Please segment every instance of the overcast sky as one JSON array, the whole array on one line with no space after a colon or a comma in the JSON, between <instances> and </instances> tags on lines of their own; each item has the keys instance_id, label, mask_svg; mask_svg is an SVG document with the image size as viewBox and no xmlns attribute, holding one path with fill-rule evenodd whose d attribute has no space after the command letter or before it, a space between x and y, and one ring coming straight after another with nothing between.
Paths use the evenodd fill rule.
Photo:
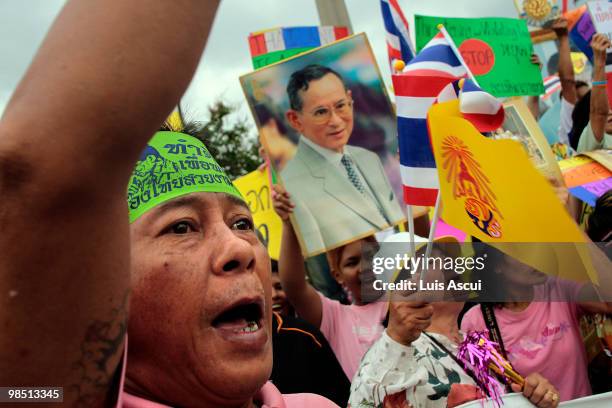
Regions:
<instances>
[{"instance_id":1,"label":"overcast sky","mask_svg":"<svg viewBox=\"0 0 612 408\"><path fill-rule=\"evenodd\" d=\"M193 120L205 120L207 116L207 107L219 98L239 108L238 115L252 121L241 90L238 77L252 70L247 39L249 33L279 26L319 25L319 21L314 0L222 0L209 40L193 81L182 100L182 105ZM64 0L0 0L0 114L4 109L5 105L36 51L51 23L65 2ZM490 16L517 17L513 0L398 0L412 27L414 14L421 14L454 17L481 17ZM383 25L378 0L345 0L355 33L366 32L386 81L389 80Z\"/></svg>"}]
</instances>

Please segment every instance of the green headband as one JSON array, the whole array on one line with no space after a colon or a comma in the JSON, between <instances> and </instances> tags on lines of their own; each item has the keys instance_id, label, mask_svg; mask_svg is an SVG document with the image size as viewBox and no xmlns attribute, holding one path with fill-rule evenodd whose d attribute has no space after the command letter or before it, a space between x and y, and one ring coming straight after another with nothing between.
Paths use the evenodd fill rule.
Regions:
<instances>
[{"instance_id":1,"label":"green headband","mask_svg":"<svg viewBox=\"0 0 612 408\"><path fill-rule=\"evenodd\" d=\"M191 136L181 133L164 131L156 133L140 156L131 177L128 188L129 221L133 222L147 211L167 201L186 194L198 192L219 192L228 194L244 200L241 195L201 141Z\"/></svg>"}]
</instances>

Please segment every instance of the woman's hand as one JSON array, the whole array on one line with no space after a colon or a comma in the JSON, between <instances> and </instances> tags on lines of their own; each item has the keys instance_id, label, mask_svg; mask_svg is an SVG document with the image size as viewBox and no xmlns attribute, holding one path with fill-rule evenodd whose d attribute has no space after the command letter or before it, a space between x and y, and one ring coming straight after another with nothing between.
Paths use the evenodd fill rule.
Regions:
<instances>
[{"instance_id":1,"label":"woman's hand","mask_svg":"<svg viewBox=\"0 0 612 408\"><path fill-rule=\"evenodd\" d=\"M546 379L538 373L532 373L525 378L525 382L522 388L519 384L511 384L511 387L514 392L521 392L526 397L535 405L540 408L556 408L559 404L559 393L553 385Z\"/></svg>"},{"instance_id":2,"label":"woman's hand","mask_svg":"<svg viewBox=\"0 0 612 408\"><path fill-rule=\"evenodd\" d=\"M274 209L279 216L283 222L289 222L289 217L293 211L295 206L291 200L288 192L284 188L284 187L278 184L272 185L272 198Z\"/></svg>"}]
</instances>

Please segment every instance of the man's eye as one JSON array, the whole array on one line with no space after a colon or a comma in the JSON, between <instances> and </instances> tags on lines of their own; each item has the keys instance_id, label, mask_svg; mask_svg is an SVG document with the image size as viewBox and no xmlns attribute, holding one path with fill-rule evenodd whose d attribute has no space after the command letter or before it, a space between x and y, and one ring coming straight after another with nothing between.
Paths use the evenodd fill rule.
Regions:
<instances>
[{"instance_id":1,"label":"man's eye","mask_svg":"<svg viewBox=\"0 0 612 408\"><path fill-rule=\"evenodd\" d=\"M328 112L326 109L319 109L321 110L316 110L314 113L315 116L326 116Z\"/></svg>"},{"instance_id":2,"label":"man's eye","mask_svg":"<svg viewBox=\"0 0 612 408\"><path fill-rule=\"evenodd\" d=\"M243 218L235 222L232 226L234 229L241 230L254 230L254 228L253 224L251 220L247 218Z\"/></svg>"},{"instance_id":3,"label":"man's eye","mask_svg":"<svg viewBox=\"0 0 612 408\"><path fill-rule=\"evenodd\" d=\"M170 226L167 230L169 233L178 234L186 234L192 232L194 232L195 228L188 222L184 221L180 221Z\"/></svg>"},{"instance_id":4,"label":"man's eye","mask_svg":"<svg viewBox=\"0 0 612 408\"><path fill-rule=\"evenodd\" d=\"M347 103L343 101L344 102L340 102L336 105L336 109L343 109L347 104Z\"/></svg>"}]
</instances>

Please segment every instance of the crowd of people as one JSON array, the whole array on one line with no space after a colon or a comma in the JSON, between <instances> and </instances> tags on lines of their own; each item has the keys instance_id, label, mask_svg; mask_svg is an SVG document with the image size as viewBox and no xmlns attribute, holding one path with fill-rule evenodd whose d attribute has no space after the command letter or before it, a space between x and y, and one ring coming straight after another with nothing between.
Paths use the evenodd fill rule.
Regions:
<instances>
[{"instance_id":1,"label":"crowd of people","mask_svg":"<svg viewBox=\"0 0 612 408\"><path fill-rule=\"evenodd\" d=\"M296 207L293 193L276 183L271 196L283 224L279 261L271 260L245 200L196 134L163 123L185 90L198 65L219 1L179 0L173 2L121 1L92 2L71 0L64 7L10 101L0 121L0 290L3 295L0 310L0 386L63 386L63 405L85 407L264 407L268 408L331 407L452 407L490 395L478 374L455 354L467 331L488 329L524 382L499 380L499 387L522 395L540 408L592 394L578 320L585 313L612 313L612 302L580 302L583 292L600 290L597 285L553 280L491 247L486 248L491 265L524 272L533 278L530 282L506 280L502 283L515 300L466 306L467 298L448 295L434 302L405 292L377 298L365 292L373 277L367 258L383 242L405 241L406 233L363 236L326 252L331 276L346 293L343 301L328 298L311 283L293 218ZM351 95L337 73L314 65L289 85L293 123L303 136L302 148L317 154L311 138L342 140L325 155L349 175L345 186L372 200L370 208L383 224L392 224L395 197L387 184L379 186L385 193L376 193L368 178L345 161L360 157L361 152L342 153L353 124ZM612 117L605 86L606 37L597 33L593 39L593 83L589 91L575 81L568 65L567 23L561 20L553 26L559 37L562 110L560 139L580 152L612 147ZM609 192L601 197L587 222L586 234L595 242L609 242L612 224ZM427 279L443 281L458 279L459 275L435 268L427 272ZM575 108L590 92L588 120L574 118ZM542 301L539 291L560 293L575 302ZM567 190L557 186L564 204L568 201ZM333 91L320 91L320 84L333 83ZM434 248L434 255L457 256ZM311 204L315 198L308 194L300 199ZM315 217L329 216L319 207Z\"/></svg>"}]
</instances>

